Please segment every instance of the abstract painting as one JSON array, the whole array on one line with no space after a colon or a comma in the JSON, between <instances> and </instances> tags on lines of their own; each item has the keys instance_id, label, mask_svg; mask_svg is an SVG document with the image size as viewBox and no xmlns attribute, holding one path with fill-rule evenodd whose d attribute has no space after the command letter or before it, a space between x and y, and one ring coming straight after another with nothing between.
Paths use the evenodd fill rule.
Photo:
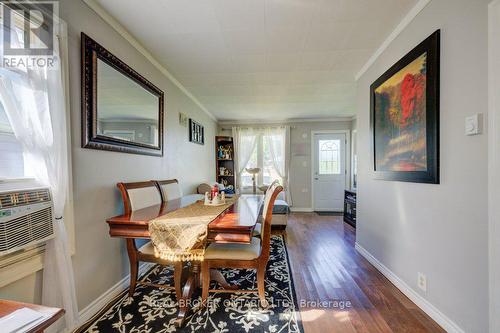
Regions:
<instances>
[{"instance_id":1,"label":"abstract painting","mask_svg":"<svg viewBox=\"0 0 500 333\"><path fill-rule=\"evenodd\" d=\"M415 48L393 66L371 85L371 126L373 145L374 171L377 179L395 180L428 183L439 183L439 52L440 34L438 30Z\"/></svg>"}]
</instances>

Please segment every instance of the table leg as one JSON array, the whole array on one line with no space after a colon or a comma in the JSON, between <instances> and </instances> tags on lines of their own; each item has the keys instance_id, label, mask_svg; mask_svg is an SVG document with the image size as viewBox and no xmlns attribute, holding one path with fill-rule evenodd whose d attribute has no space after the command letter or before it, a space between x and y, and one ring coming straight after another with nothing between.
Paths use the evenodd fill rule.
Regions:
<instances>
[{"instance_id":1,"label":"table leg","mask_svg":"<svg viewBox=\"0 0 500 333\"><path fill-rule=\"evenodd\" d=\"M179 310L175 324L176 327L182 327L186 318L188 313L191 309L192 293L193 295L194 290L200 286L200 263L193 261L190 273L185 284L184 285L181 298L178 301L179 306ZM216 281L218 283L226 290L234 290L238 289L238 285L230 285L226 280L220 271L216 269L210 269L210 280Z\"/></svg>"},{"instance_id":2,"label":"table leg","mask_svg":"<svg viewBox=\"0 0 500 333\"><path fill-rule=\"evenodd\" d=\"M183 325L187 315L191 308L191 301L192 295L195 289L199 287L200 275L200 264L193 261L190 274L183 288L182 295L178 302L179 306L179 310L175 324L176 327L180 327Z\"/></svg>"}]
</instances>

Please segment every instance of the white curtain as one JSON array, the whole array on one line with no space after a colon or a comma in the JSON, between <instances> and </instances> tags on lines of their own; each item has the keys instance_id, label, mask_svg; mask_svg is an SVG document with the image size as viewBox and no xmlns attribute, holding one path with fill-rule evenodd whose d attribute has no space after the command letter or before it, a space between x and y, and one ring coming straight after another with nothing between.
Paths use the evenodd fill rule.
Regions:
<instances>
[{"instance_id":1,"label":"white curtain","mask_svg":"<svg viewBox=\"0 0 500 333\"><path fill-rule=\"evenodd\" d=\"M289 189L289 176L290 154L290 126L277 127L265 128L263 137L269 147L272 165L280 177L281 177L285 193L285 198L289 205L292 205L291 191Z\"/></svg>"},{"instance_id":2,"label":"white curtain","mask_svg":"<svg viewBox=\"0 0 500 333\"><path fill-rule=\"evenodd\" d=\"M74 282L73 271L63 213L67 197L68 181L68 157L66 112L62 71L62 64L58 40L57 38L54 47L54 63L52 67L0 69L0 97L16 137L22 145L25 163L25 174L50 187L53 196L54 208L55 238L47 242L44 262L42 300L43 305L60 307L64 308L66 312L64 321L60 321L57 330L73 329L78 324L78 312ZM63 27L59 33L66 31Z\"/></svg>"},{"instance_id":3,"label":"white curtain","mask_svg":"<svg viewBox=\"0 0 500 333\"><path fill-rule=\"evenodd\" d=\"M238 189L242 190L241 181L241 175L245 168L246 168L257 145L260 133L250 128L233 127L232 130L233 138L233 142L236 150L235 157L236 182Z\"/></svg>"},{"instance_id":4,"label":"white curtain","mask_svg":"<svg viewBox=\"0 0 500 333\"><path fill-rule=\"evenodd\" d=\"M285 169L286 181L284 181L284 186L286 198L287 203L291 206L293 205L293 200L291 192L290 183L290 176L291 154L291 135L290 137L291 130L290 126L285 126Z\"/></svg>"},{"instance_id":5,"label":"white curtain","mask_svg":"<svg viewBox=\"0 0 500 333\"><path fill-rule=\"evenodd\" d=\"M282 180L283 185L285 192L285 200L292 206L291 192L289 188L290 144L290 126L280 126L278 127L232 127L233 138L236 151L235 157L236 182L240 190L243 189L241 181L241 174L247 166L255 149L264 150L264 145L269 147L269 156L262 151L258 151L259 161L265 165L269 158L273 168ZM262 164L257 166L263 168ZM261 145L258 141L262 141Z\"/></svg>"}]
</instances>

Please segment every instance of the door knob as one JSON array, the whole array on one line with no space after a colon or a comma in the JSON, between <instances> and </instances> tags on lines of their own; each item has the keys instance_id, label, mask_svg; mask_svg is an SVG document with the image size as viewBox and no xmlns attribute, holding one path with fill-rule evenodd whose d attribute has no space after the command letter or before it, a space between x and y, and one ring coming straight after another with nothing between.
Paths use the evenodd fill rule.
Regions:
<instances>
[{"instance_id":1,"label":"door knob","mask_svg":"<svg viewBox=\"0 0 500 333\"><path fill-rule=\"evenodd\" d=\"M315 178L313 179L318 180L320 178Z\"/></svg>"}]
</instances>

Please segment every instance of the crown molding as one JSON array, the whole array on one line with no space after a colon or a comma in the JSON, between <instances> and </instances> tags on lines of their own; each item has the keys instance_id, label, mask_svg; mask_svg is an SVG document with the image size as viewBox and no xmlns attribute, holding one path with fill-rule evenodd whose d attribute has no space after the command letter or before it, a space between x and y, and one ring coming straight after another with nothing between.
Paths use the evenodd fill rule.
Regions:
<instances>
[{"instance_id":1,"label":"crown molding","mask_svg":"<svg viewBox=\"0 0 500 333\"><path fill-rule=\"evenodd\" d=\"M299 123L322 122L342 122L351 121L357 118L355 115L353 116L345 116L322 118L299 118L276 120L255 119L251 120L222 120L218 121L218 125L222 126L225 125L237 125L241 124L248 125L256 124L277 125L289 123Z\"/></svg>"},{"instance_id":2,"label":"crown molding","mask_svg":"<svg viewBox=\"0 0 500 333\"><path fill-rule=\"evenodd\" d=\"M379 57L388 47L399 35L413 20L430 2L432 0L420 0L408 13L385 40L369 59L361 69L355 76L355 80L358 81L361 76L372 66Z\"/></svg>"},{"instance_id":3,"label":"crown molding","mask_svg":"<svg viewBox=\"0 0 500 333\"><path fill-rule=\"evenodd\" d=\"M159 62L139 41L128 32L124 26L120 23L99 4L94 0L81 0L116 31L126 40L149 61L165 76L201 109L213 120L217 123L217 118L210 112L206 108L187 88Z\"/></svg>"}]
</instances>

